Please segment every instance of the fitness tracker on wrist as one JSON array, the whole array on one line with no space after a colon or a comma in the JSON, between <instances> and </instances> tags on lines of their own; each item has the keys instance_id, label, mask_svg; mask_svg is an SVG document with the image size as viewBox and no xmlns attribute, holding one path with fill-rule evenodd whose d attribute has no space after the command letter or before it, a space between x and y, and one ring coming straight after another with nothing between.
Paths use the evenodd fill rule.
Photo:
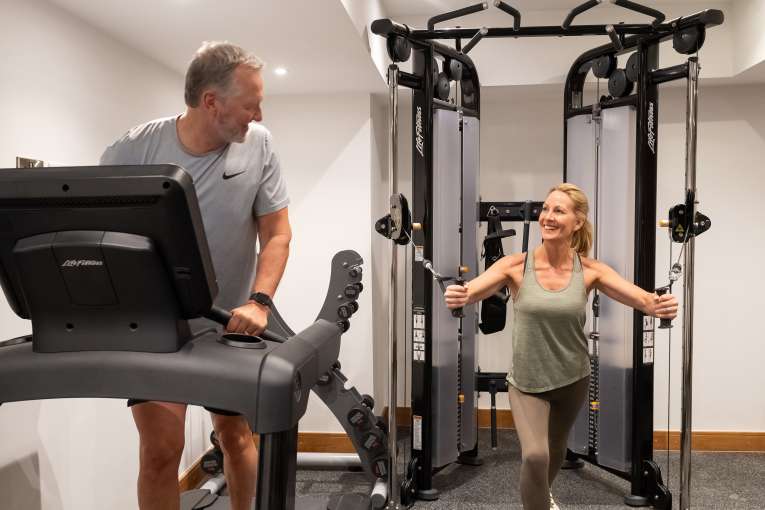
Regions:
<instances>
[{"instance_id":1,"label":"fitness tracker on wrist","mask_svg":"<svg viewBox=\"0 0 765 510\"><path fill-rule=\"evenodd\" d=\"M271 298L267 294L260 292L255 292L250 295L249 300L264 306L270 309L272 308L272 302Z\"/></svg>"}]
</instances>

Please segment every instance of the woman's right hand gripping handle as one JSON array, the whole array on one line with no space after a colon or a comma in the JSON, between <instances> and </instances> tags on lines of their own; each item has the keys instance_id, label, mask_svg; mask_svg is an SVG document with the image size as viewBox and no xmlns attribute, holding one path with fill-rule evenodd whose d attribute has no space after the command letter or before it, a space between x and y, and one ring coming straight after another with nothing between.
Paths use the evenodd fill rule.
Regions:
<instances>
[{"instance_id":1,"label":"woman's right hand gripping handle","mask_svg":"<svg viewBox=\"0 0 765 510\"><path fill-rule=\"evenodd\" d=\"M450 285L445 289L444 294L445 303L448 308L454 311L461 310L464 306L468 304L468 283L466 282L461 285Z\"/></svg>"}]
</instances>

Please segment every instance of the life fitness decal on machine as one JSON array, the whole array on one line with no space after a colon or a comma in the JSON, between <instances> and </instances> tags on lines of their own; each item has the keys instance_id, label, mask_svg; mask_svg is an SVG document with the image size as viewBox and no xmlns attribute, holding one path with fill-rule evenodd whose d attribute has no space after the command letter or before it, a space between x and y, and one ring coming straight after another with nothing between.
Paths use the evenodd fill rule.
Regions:
<instances>
[{"instance_id":1,"label":"life fitness decal on machine","mask_svg":"<svg viewBox=\"0 0 765 510\"><path fill-rule=\"evenodd\" d=\"M424 142L422 120L422 106L417 106L416 114L415 127L415 145L417 150L421 157L424 157Z\"/></svg>"},{"instance_id":2,"label":"life fitness decal on machine","mask_svg":"<svg viewBox=\"0 0 765 510\"><path fill-rule=\"evenodd\" d=\"M649 102L648 110L647 131L647 142L649 147L654 155L656 154L656 148L655 125L655 110L653 102Z\"/></svg>"},{"instance_id":3,"label":"life fitness decal on machine","mask_svg":"<svg viewBox=\"0 0 765 510\"><path fill-rule=\"evenodd\" d=\"M104 265L103 261L98 260L68 259L61 264L61 267L83 267L102 266Z\"/></svg>"}]
</instances>

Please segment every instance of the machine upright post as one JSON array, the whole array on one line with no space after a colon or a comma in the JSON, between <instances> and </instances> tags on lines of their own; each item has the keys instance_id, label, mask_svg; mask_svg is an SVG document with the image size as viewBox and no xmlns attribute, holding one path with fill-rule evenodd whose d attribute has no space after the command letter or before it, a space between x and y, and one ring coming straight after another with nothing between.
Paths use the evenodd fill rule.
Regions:
<instances>
[{"instance_id":1,"label":"machine upright post","mask_svg":"<svg viewBox=\"0 0 765 510\"><path fill-rule=\"evenodd\" d=\"M259 450L257 487L255 499L255 510L295 510L295 483L298 431L297 424L293 429L281 432L260 435L260 446Z\"/></svg>"},{"instance_id":2,"label":"machine upright post","mask_svg":"<svg viewBox=\"0 0 765 510\"><path fill-rule=\"evenodd\" d=\"M397 243L391 243L391 268L389 284L388 331L388 353L389 357L388 384L388 449L389 453L388 466L388 509L400 509L400 490L398 482L397 461L397 351ZM397 158L398 96L398 67L393 63L388 69L389 101L389 152L388 156L389 176L389 197L397 194L397 181L398 177Z\"/></svg>"},{"instance_id":3,"label":"machine upright post","mask_svg":"<svg viewBox=\"0 0 765 510\"><path fill-rule=\"evenodd\" d=\"M680 510L690 509L691 453L692 404L693 326L695 236L690 231L684 253L684 295L683 318L682 375L682 387L681 391L682 405L680 469ZM697 109L699 64L696 58L689 58L688 69L686 143L686 214L690 215L690 224L692 229L695 215L697 198L696 193Z\"/></svg>"}]
</instances>

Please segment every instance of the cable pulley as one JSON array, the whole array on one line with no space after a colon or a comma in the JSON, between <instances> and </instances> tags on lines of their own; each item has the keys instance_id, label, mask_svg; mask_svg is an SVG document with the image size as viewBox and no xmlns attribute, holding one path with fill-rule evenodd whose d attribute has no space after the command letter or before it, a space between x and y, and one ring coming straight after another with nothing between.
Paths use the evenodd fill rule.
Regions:
<instances>
[{"instance_id":1,"label":"cable pulley","mask_svg":"<svg viewBox=\"0 0 765 510\"><path fill-rule=\"evenodd\" d=\"M375 229L378 233L400 245L407 245L411 236L412 227L411 214L407 200L403 194L395 194L390 197L390 213L375 222Z\"/></svg>"}]
</instances>

